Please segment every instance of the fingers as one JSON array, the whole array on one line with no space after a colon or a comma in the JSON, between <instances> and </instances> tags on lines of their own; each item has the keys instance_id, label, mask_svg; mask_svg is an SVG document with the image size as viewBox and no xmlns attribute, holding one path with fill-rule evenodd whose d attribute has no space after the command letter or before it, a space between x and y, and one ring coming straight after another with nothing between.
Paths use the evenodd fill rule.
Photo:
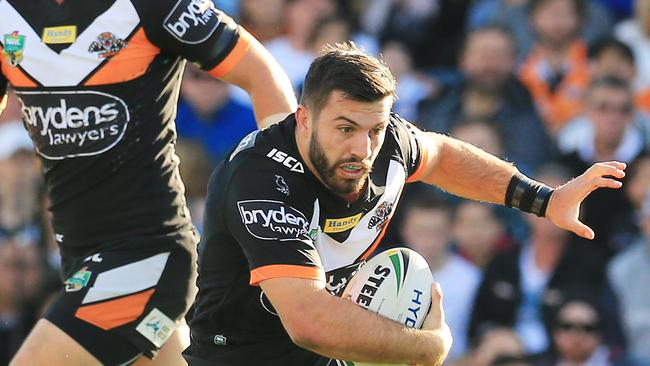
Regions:
<instances>
[{"instance_id":1,"label":"fingers","mask_svg":"<svg viewBox=\"0 0 650 366\"><path fill-rule=\"evenodd\" d=\"M589 227L585 225L581 222L579 220L575 220L571 222L570 222L568 227L566 228L569 230L573 232L577 235L590 240L594 239L595 235L594 231Z\"/></svg>"},{"instance_id":2,"label":"fingers","mask_svg":"<svg viewBox=\"0 0 650 366\"><path fill-rule=\"evenodd\" d=\"M445 319L442 301L443 297L442 291L440 285L435 282L432 286L431 292L432 302L427 317L427 321L430 321L432 327L437 328L441 326L445 321Z\"/></svg>"},{"instance_id":3,"label":"fingers","mask_svg":"<svg viewBox=\"0 0 650 366\"><path fill-rule=\"evenodd\" d=\"M621 179L625 176L624 170L626 166L626 163L614 162L603 162L601 163L597 163L593 165L588 169L587 173L592 176L612 176Z\"/></svg>"},{"instance_id":4,"label":"fingers","mask_svg":"<svg viewBox=\"0 0 650 366\"><path fill-rule=\"evenodd\" d=\"M614 179L601 177L598 177L594 179L594 188L618 188L622 187L622 182L618 181Z\"/></svg>"}]
</instances>

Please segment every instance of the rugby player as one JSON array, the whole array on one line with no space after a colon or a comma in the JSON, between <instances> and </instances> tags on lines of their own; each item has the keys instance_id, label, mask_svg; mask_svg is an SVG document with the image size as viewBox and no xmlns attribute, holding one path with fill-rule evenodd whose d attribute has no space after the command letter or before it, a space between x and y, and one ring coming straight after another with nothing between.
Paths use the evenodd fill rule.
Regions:
<instances>
[{"instance_id":1,"label":"rugby player","mask_svg":"<svg viewBox=\"0 0 650 366\"><path fill-rule=\"evenodd\" d=\"M249 134L212 174L208 189L204 237L199 247L199 290L190 327L192 344L184 353L190 365L301 365L349 365L343 360L380 363L442 364L452 342L444 317L439 287L433 286L432 306L421 330L411 329L381 317L339 296L359 264L372 255L388 225L405 183L422 181L467 198L503 204L550 219L554 224L591 239L595 234L578 220L579 203L596 187L620 188L620 182L608 176L623 178L625 165L617 162L598 163L574 180L554 189L523 176L514 166L467 144L439 134L423 132L390 111L395 97L395 80L384 64L349 44L333 46L310 65L297 111L275 126Z\"/></svg>"},{"instance_id":2,"label":"rugby player","mask_svg":"<svg viewBox=\"0 0 650 366\"><path fill-rule=\"evenodd\" d=\"M213 76L243 87L251 96L260 127L285 118L297 105L288 77L257 41L209 0L44 0L30 1L0 0L0 65L0 96L10 84L21 102L25 125L41 160L50 199L57 242L61 249L65 285L44 318L39 321L13 359L12 365L115 365L136 364L177 365L185 363L180 353L189 343L187 325L182 333L182 320L195 295L197 235L190 221L174 148L176 137L174 122L181 77L187 59ZM148 360L163 349L153 363Z\"/></svg>"}]
</instances>

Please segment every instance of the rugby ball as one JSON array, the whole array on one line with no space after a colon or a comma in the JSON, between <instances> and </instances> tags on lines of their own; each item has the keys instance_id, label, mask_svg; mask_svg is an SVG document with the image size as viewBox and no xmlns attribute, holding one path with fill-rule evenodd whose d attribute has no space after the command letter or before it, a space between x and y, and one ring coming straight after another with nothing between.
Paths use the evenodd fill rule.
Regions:
<instances>
[{"instance_id":1,"label":"rugby ball","mask_svg":"<svg viewBox=\"0 0 650 366\"><path fill-rule=\"evenodd\" d=\"M406 326L419 329L427 316L431 303L431 289L433 282L433 277L429 266L425 259L418 253L408 248L395 248L379 253L365 263L353 276L341 296L368 310L400 323ZM374 364L353 362L354 365L363 366L370 366Z\"/></svg>"}]
</instances>

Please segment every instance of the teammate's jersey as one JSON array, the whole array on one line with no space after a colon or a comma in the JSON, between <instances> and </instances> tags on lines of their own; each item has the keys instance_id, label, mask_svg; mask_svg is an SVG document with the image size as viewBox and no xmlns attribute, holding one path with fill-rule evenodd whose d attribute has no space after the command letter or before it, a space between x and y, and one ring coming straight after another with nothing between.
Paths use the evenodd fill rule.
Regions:
<instances>
[{"instance_id":1,"label":"teammate's jersey","mask_svg":"<svg viewBox=\"0 0 650 366\"><path fill-rule=\"evenodd\" d=\"M222 76L232 69L248 48L248 36L233 20L214 8L210 0L64 0L60 6L53 0L0 0L0 91L3 95L8 83L14 88L21 103L25 126L34 142L37 153L41 159L48 188L57 239L65 250L76 252L127 236L168 233L191 225L185 204L174 147L176 136L174 121L182 73L186 58L216 76Z\"/></svg>"},{"instance_id":2,"label":"teammate's jersey","mask_svg":"<svg viewBox=\"0 0 650 366\"><path fill-rule=\"evenodd\" d=\"M193 344L187 353L224 365L311 365L318 356L301 349L292 343L270 303L257 284L264 279L279 277L325 279L328 291L339 296L352 273L357 269L361 261L370 256L382 238L406 182L421 174L427 154L417 138L418 131L399 117L392 115L387 130L385 140L375 161L365 193L355 202L349 203L323 185L309 170L300 156L295 141L295 119L292 115L279 124L263 131L250 133L214 173L209 183L205 221L205 235L199 247L199 294L195 303L195 313L191 323Z\"/></svg>"}]
</instances>

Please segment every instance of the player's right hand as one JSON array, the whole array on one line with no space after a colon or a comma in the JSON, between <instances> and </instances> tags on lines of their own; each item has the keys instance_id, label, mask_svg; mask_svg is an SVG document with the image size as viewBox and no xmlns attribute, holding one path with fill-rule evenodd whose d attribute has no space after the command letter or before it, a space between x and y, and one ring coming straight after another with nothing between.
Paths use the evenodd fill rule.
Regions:
<instances>
[{"instance_id":1,"label":"player's right hand","mask_svg":"<svg viewBox=\"0 0 650 366\"><path fill-rule=\"evenodd\" d=\"M450 329L446 321L442 302L443 296L441 288L437 282L432 285L432 303L426 318L422 326L422 330L432 331L436 333L441 344L440 348L444 351L440 356L438 363L431 364L431 366L437 366L441 365L450 350L453 340ZM430 366L423 364L417 364L420 366Z\"/></svg>"}]
</instances>

